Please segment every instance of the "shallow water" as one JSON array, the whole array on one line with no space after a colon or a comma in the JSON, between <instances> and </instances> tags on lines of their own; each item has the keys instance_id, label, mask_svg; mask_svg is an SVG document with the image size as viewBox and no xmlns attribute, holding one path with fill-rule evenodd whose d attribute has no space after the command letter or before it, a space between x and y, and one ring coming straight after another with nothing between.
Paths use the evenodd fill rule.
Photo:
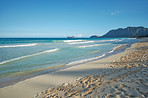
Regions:
<instances>
[{"instance_id":1,"label":"shallow water","mask_svg":"<svg viewBox=\"0 0 148 98\"><path fill-rule=\"evenodd\" d=\"M109 53L113 52L113 49L118 46L124 44L130 44L136 42L137 42L137 40L132 38L101 38L97 39L81 38L72 39L62 38L1 38L0 41L0 82L1 84L19 79L23 79L26 77L41 74L46 72L50 72L54 69L60 68L86 62L93 60L98 59L104 56Z\"/></svg>"}]
</instances>

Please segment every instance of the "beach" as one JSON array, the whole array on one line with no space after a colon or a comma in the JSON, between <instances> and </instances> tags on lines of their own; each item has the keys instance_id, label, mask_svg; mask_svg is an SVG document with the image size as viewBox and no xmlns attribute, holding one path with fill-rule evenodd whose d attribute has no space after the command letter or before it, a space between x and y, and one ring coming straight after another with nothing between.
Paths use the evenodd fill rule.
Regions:
<instances>
[{"instance_id":1,"label":"beach","mask_svg":"<svg viewBox=\"0 0 148 98\"><path fill-rule=\"evenodd\" d=\"M148 5L148 0L112 0L108 1L94 0L0 0L0 98L148 98L148 17Z\"/></svg>"},{"instance_id":2,"label":"beach","mask_svg":"<svg viewBox=\"0 0 148 98\"><path fill-rule=\"evenodd\" d=\"M31 98L36 97L34 98L47 97L63 97L61 98L70 97L78 97L76 98L83 97L88 97L92 98L99 97L114 97L119 98L124 96L129 97L137 97L146 98L148 94L147 90L148 90L147 66L148 58L148 42L146 41L144 42L137 43L130 45L132 46L128 48L122 52L97 60L82 64L64 69L61 70L53 73L42 75L35 77L22 81L19 82L13 85L2 88L0 88L0 98Z\"/></svg>"},{"instance_id":3,"label":"beach","mask_svg":"<svg viewBox=\"0 0 148 98\"><path fill-rule=\"evenodd\" d=\"M148 75L147 77L148 71L147 73L148 67L148 43L146 42L141 42L143 43L138 43L134 44L129 48L125 50L125 52L100 60L101 62L97 61L89 63L89 65L94 65L102 62L106 65L102 70L102 72L98 70L99 72L96 74L92 74L82 78L78 78L75 82L67 84L67 83L56 87L50 88L35 96L39 97L37 98L44 97L46 98L51 97L59 97L64 98L66 97L81 98L121 98L125 97L128 98L133 97L144 98L148 97ZM108 61L110 62L104 62L104 60ZM112 59L110 58L114 58L114 60Z\"/></svg>"},{"instance_id":4,"label":"beach","mask_svg":"<svg viewBox=\"0 0 148 98\"><path fill-rule=\"evenodd\" d=\"M137 39L131 38L101 38L97 39L83 38L77 38L73 39L65 38L0 38L0 88L15 84L16 83L30 78L48 73L52 73L59 70L67 68L73 66L85 63L90 61L97 60L110 55L117 53L120 48L124 49L129 45L138 41Z\"/></svg>"}]
</instances>

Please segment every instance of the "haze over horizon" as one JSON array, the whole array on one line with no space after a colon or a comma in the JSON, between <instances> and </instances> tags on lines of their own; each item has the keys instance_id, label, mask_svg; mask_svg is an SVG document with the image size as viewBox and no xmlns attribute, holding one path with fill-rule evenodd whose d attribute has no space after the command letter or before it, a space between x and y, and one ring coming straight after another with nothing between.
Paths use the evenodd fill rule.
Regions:
<instances>
[{"instance_id":1,"label":"haze over horizon","mask_svg":"<svg viewBox=\"0 0 148 98\"><path fill-rule=\"evenodd\" d=\"M111 0L113 1L106 0L100 1L102 0L0 0L0 37L65 37L69 36L84 37L89 37L92 35L99 35L99 36L103 35L112 29L122 28L126 28L128 26L135 26L135 27L139 26L148 27L148 8L147 3L148 5L148 0Z\"/></svg>"}]
</instances>

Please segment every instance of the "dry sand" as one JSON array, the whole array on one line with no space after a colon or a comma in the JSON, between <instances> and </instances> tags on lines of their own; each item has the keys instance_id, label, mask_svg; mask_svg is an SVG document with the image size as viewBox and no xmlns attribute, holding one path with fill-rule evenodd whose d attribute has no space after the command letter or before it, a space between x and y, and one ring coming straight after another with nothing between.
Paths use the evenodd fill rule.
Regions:
<instances>
[{"instance_id":1,"label":"dry sand","mask_svg":"<svg viewBox=\"0 0 148 98\"><path fill-rule=\"evenodd\" d=\"M117 61L121 56L125 56L128 53L132 51L136 50L137 44L133 44L132 47L126 49L124 52L113 55L106 58L90 62L89 62L85 64L80 64L80 65L65 69L51 74L48 74L39 76L29 79L25 80L10 86L6 87L0 89L0 98L31 98L35 96L38 96L38 94L46 89L63 84L64 83L75 83L75 80L79 78L79 79L83 79L79 77L89 76L93 74L96 75L94 74L100 75L105 72L111 72L113 68L112 63L113 61L114 63L116 59ZM148 43L147 44L148 46Z\"/></svg>"}]
</instances>

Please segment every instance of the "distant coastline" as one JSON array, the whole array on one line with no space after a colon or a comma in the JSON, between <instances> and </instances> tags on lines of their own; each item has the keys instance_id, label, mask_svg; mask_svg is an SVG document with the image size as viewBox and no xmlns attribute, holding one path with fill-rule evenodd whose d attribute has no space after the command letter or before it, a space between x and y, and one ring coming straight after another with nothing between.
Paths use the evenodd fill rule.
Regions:
<instances>
[{"instance_id":1,"label":"distant coastline","mask_svg":"<svg viewBox=\"0 0 148 98\"><path fill-rule=\"evenodd\" d=\"M75 38L75 36L69 36L66 38Z\"/></svg>"},{"instance_id":2,"label":"distant coastline","mask_svg":"<svg viewBox=\"0 0 148 98\"><path fill-rule=\"evenodd\" d=\"M94 35L89 38L137 38L144 37L148 37L148 28L147 28L140 26L138 27L134 27L120 28L113 30L111 30L102 36L100 36Z\"/></svg>"}]
</instances>

